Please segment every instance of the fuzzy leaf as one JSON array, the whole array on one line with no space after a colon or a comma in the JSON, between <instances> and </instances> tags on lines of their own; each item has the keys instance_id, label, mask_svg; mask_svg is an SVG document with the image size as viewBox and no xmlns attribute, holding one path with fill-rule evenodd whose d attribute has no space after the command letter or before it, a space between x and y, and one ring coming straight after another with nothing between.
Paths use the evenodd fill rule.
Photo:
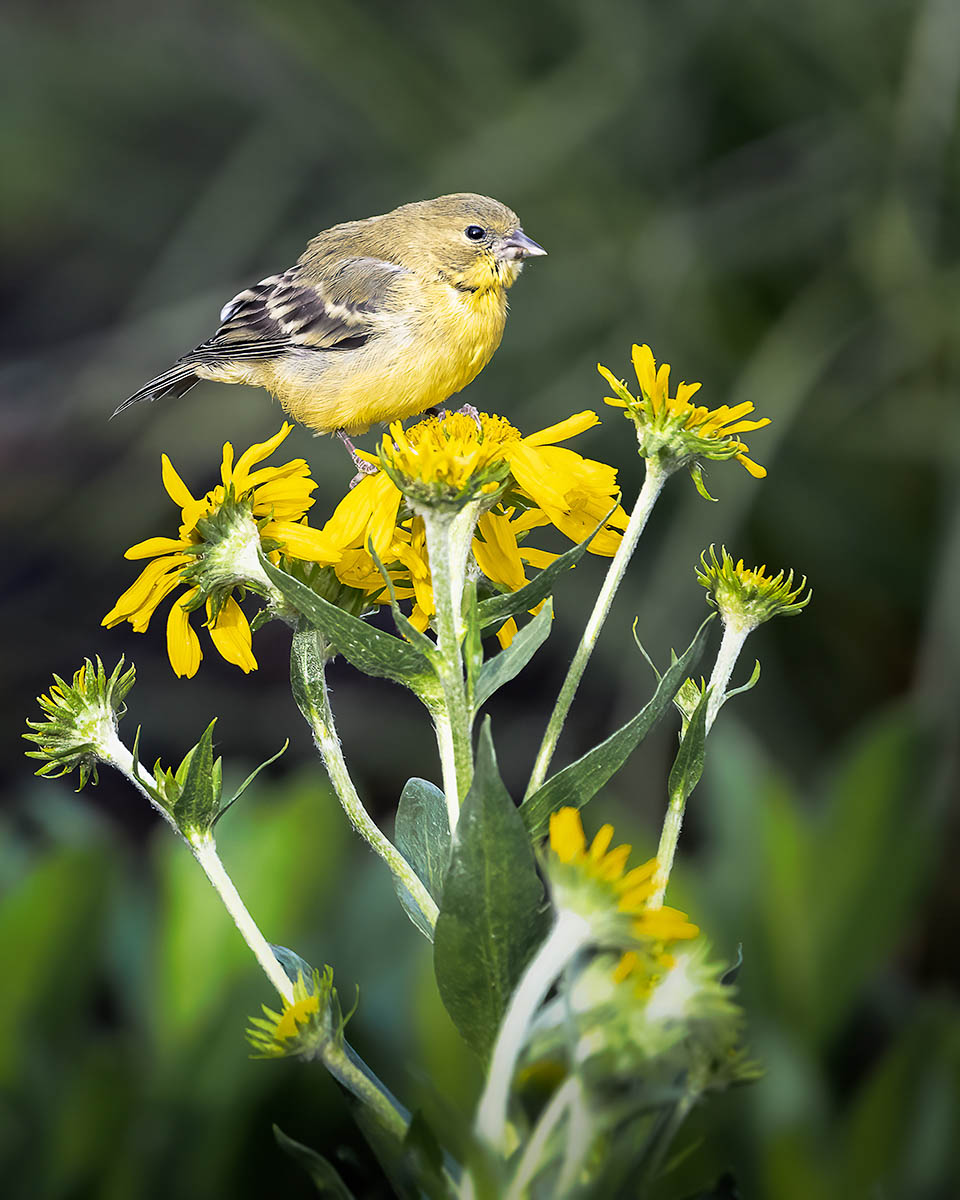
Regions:
<instances>
[{"instance_id":1,"label":"fuzzy leaf","mask_svg":"<svg viewBox=\"0 0 960 1200\"><path fill-rule=\"evenodd\" d=\"M453 1195L444 1173L444 1161L443 1152L435 1134L421 1112L416 1112L411 1121L403 1144L408 1165L423 1193L431 1200L449 1200Z\"/></svg>"},{"instance_id":2,"label":"fuzzy leaf","mask_svg":"<svg viewBox=\"0 0 960 1200\"><path fill-rule=\"evenodd\" d=\"M437 652L436 644L422 632L416 628L400 609L396 594L396 589L393 581L374 547L371 539L368 543L367 549L384 580L390 599L391 612L398 632L405 640L418 649L428 660L433 658Z\"/></svg>"},{"instance_id":3,"label":"fuzzy leaf","mask_svg":"<svg viewBox=\"0 0 960 1200\"><path fill-rule=\"evenodd\" d=\"M312 981L314 969L308 962L295 952L286 947L276 944L270 944L271 950L292 983L296 983L300 975L305 981Z\"/></svg>"},{"instance_id":4,"label":"fuzzy leaf","mask_svg":"<svg viewBox=\"0 0 960 1200\"><path fill-rule=\"evenodd\" d=\"M435 931L434 967L441 999L465 1040L483 1057L489 1053L506 1006L526 964L546 932L547 914L531 842L519 813L500 778L488 719L481 730L474 781L463 805L453 841L450 865L445 878L442 904Z\"/></svg>"},{"instance_id":5,"label":"fuzzy leaf","mask_svg":"<svg viewBox=\"0 0 960 1200\"><path fill-rule=\"evenodd\" d=\"M289 746L289 739L286 739L279 751L254 769L241 784L229 801L221 802L218 810L211 823L211 827L215 825L229 808L240 798L249 786L264 769L281 757ZM221 785L220 778L221 772L219 768L220 759L215 765L217 789L219 795Z\"/></svg>"},{"instance_id":6,"label":"fuzzy leaf","mask_svg":"<svg viewBox=\"0 0 960 1200\"><path fill-rule=\"evenodd\" d=\"M313 628L321 632L329 645L364 673L412 686L412 682L432 672L423 654L408 642L378 629L323 599L309 588L270 563L265 557L260 556L263 568L288 601Z\"/></svg>"},{"instance_id":7,"label":"fuzzy leaf","mask_svg":"<svg viewBox=\"0 0 960 1200\"><path fill-rule=\"evenodd\" d=\"M553 615L552 599L547 599L537 616L520 629L509 646L484 662L476 677L474 700L474 710L478 711L488 698L506 683L518 675L550 634Z\"/></svg>"},{"instance_id":8,"label":"fuzzy leaf","mask_svg":"<svg viewBox=\"0 0 960 1200\"><path fill-rule=\"evenodd\" d=\"M668 781L668 793L672 804L683 805L698 783L703 771L707 708L709 704L710 690L706 688L691 716L683 735Z\"/></svg>"},{"instance_id":9,"label":"fuzzy leaf","mask_svg":"<svg viewBox=\"0 0 960 1200\"><path fill-rule=\"evenodd\" d=\"M488 598L478 605L478 615L481 630L501 623L510 617L531 609L552 593L555 580L566 571L575 566L586 553L591 542L615 510L615 506L599 523L590 535L582 542L575 545L542 570L531 582L513 593L506 593Z\"/></svg>"},{"instance_id":10,"label":"fuzzy leaf","mask_svg":"<svg viewBox=\"0 0 960 1200\"><path fill-rule=\"evenodd\" d=\"M640 742L669 708L675 694L702 654L712 616L704 621L687 650L669 668L660 679L653 697L638 714L602 743L549 779L521 805L520 813L531 836L535 839L546 834L550 814L565 806L581 807L589 801L624 764Z\"/></svg>"},{"instance_id":11,"label":"fuzzy leaf","mask_svg":"<svg viewBox=\"0 0 960 1200\"><path fill-rule=\"evenodd\" d=\"M178 780L181 784L181 792L173 808L172 815L178 827L186 835L207 832L212 827L220 807L220 792L216 785L213 756L213 730L216 723L215 717L209 724L197 745L189 751L177 773Z\"/></svg>"},{"instance_id":12,"label":"fuzzy leaf","mask_svg":"<svg viewBox=\"0 0 960 1200\"><path fill-rule=\"evenodd\" d=\"M275 1123L273 1127L274 1136L280 1148L308 1174L320 1195L333 1198L333 1200L355 1200L353 1193L349 1190L332 1164L312 1149L287 1136Z\"/></svg>"},{"instance_id":13,"label":"fuzzy leaf","mask_svg":"<svg viewBox=\"0 0 960 1200\"><path fill-rule=\"evenodd\" d=\"M398 805L395 829L395 841L398 848L414 869L435 901L439 904L442 894L444 877L449 863L451 842L448 815L444 793L432 783L419 778L411 778L404 787Z\"/></svg>"}]
</instances>

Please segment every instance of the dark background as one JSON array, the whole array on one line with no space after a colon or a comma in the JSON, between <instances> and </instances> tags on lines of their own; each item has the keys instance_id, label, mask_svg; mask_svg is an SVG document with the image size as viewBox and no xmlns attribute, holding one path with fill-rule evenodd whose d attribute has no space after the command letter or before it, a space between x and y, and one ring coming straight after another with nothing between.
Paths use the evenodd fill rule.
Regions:
<instances>
[{"instance_id":1,"label":"dark background","mask_svg":"<svg viewBox=\"0 0 960 1200\"><path fill-rule=\"evenodd\" d=\"M311 1195L310 1184L273 1146L270 1122L336 1156L359 1196L380 1194L340 1095L319 1067L248 1060L242 1025L270 992L192 861L116 777L83 794L31 778L18 734L52 671L71 673L85 654L133 657L139 671L125 733L142 723L144 759L177 760L216 713L219 748L236 779L291 736L292 746L223 825L222 855L268 936L334 968L347 1005L361 988L350 1037L402 1096L431 1084L467 1107L479 1073L438 1005L426 946L395 905L387 876L345 829L286 685L287 633L278 624L256 635L260 672L245 678L209 650L194 682L171 676L160 619L145 637L98 624L135 572L122 550L153 533L173 533L176 513L159 485L159 452L166 450L195 492L213 484L224 439L241 448L276 431L281 415L262 392L203 384L187 397L106 419L120 400L213 330L218 307L239 288L291 263L317 229L446 191L477 190L507 201L549 253L516 286L505 342L468 397L529 431L602 401L597 359L626 374L631 341L648 341L680 378L703 380L705 403L752 401L774 424L748 439L767 481L720 463L707 473L715 507L677 477L658 506L585 681L559 754L566 760L608 733L650 694L651 674L632 644L630 622L658 659L688 641L706 608L692 569L705 544L809 575L816 597L801 619L775 621L751 638L741 674L760 656L761 684L722 713L691 810L673 891L726 957L743 944L742 996L765 1079L698 1112L677 1147L690 1149L667 1191L682 1196L731 1169L748 1198L954 1196L960 1095L956 769L960 491L957 486L958 141L960 10L951 0L631 3L617 0L458 5L326 2L8 3L0 48L2 435L3 824L0 833L0 1161L5 1194L32 1198ZM338 665L332 675L340 730L362 794L386 827L405 778L438 775L429 729L409 695ZM491 706L505 778L519 790L605 563L591 558L559 588L554 633L533 667ZM643 854L656 844L673 732L664 728L587 812L588 829L610 816ZM340 448L297 429L283 449L309 458L319 481L315 524L331 512L352 471ZM618 414L603 408L604 423L575 446L618 467L630 502L643 473Z\"/></svg>"}]
</instances>

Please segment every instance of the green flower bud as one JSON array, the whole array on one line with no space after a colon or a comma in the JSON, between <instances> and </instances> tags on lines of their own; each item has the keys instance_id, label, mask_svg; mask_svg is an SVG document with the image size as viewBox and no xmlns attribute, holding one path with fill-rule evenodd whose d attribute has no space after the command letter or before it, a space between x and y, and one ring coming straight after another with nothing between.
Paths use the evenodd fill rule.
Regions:
<instances>
[{"instance_id":1,"label":"green flower bud","mask_svg":"<svg viewBox=\"0 0 960 1200\"><path fill-rule=\"evenodd\" d=\"M135 682L134 666L123 672L123 657L109 676L98 655L95 665L87 658L69 685L56 674L49 693L37 698L45 716L43 720L26 722L32 732L22 735L37 744L39 749L27 751L27 755L44 761L35 774L47 777L60 777L78 768L81 790L91 777L95 785L98 781L97 763L110 759L118 743L117 725L126 710L123 701Z\"/></svg>"},{"instance_id":2,"label":"green flower bud","mask_svg":"<svg viewBox=\"0 0 960 1200\"><path fill-rule=\"evenodd\" d=\"M792 570L785 574L782 569L776 576L767 576L765 566L746 568L742 559L735 563L723 546L718 560L714 545L701 556L702 569L697 570L697 581L708 590L708 601L719 610L726 625L749 630L778 615L796 615L808 604L812 596L812 588L802 597L806 584L806 577L802 578L798 587L793 588L794 574Z\"/></svg>"}]
</instances>

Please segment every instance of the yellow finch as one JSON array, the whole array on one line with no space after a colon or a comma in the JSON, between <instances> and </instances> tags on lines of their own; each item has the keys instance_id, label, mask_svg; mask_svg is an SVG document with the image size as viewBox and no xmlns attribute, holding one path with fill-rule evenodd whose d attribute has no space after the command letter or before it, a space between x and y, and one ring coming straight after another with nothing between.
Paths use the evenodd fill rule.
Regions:
<instances>
[{"instance_id":1,"label":"yellow finch","mask_svg":"<svg viewBox=\"0 0 960 1200\"><path fill-rule=\"evenodd\" d=\"M182 395L202 379L262 386L275 396L290 415L316 431L346 434L364 432L374 423L403 418L437 406L467 385L487 364L501 341L507 312L506 290L514 283L526 258L547 253L523 232L516 214L496 199L463 192L405 205L383 215L337 225L314 237L296 265L241 292L224 306L216 333L126 400L117 412L140 400Z\"/></svg>"}]
</instances>

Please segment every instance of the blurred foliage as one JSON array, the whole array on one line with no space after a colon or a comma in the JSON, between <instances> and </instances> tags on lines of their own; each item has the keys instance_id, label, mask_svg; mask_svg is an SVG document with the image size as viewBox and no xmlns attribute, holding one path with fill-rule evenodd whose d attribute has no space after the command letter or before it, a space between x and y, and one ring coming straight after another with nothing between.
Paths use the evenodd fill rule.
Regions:
<instances>
[{"instance_id":1,"label":"blurred foliage","mask_svg":"<svg viewBox=\"0 0 960 1200\"><path fill-rule=\"evenodd\" d=\"M269 1124L332 1155L342 1142L359 1191L367 1155L330 1080L290 1063L249 1063L240 1034L264 987L187 856L113 778L79 800L30 780L14 734L52 671L73 671L85 653L133 657L141 680L133 700L149 752L176 760L217 712L219 746L238 777L293 733L293 748L224 822L224 856L269 935L335 967L342 992L362 986L355 1039L393 1088L411 1091L427 1077L467 1104L477 1076L439 1004L422 949L375 864L360 855L315 777L298 773L313 753L287 689L287 636L277 627L258 634L259 675L246 679L209 655L193 685L169 674L160 626L144 637L99 629L99 620L133 576L121 548L170 527L172 510L158 483L161 448L197 488L212 478L223 439L245 444L278 428L280 412L254 390L201 385L187 398L105 420L120 399L210 332L220 305L240 287L294 261L307 237L328 224L445 191L475 189L508 201L551 254L517 285L504 344L469 396L530 429L601 401L596 360L625 371L630 341L645 340L711 403L751 401L775 423L750 441L771 476L761 484L719 465L709 472L712 507L679 478L658 508L586 680L562 753L572 760L638 709L651 679L627 641L632 617L656 662L690 639L703 611L692 568L706 542L808 574L817 594L800 620L769 625L750 644L764 667L761 685L722 714L689 819L681 881L699 921L726 953L744 944L743 990L766 1079L699 1118L674 1182L692 1195L731 1168L745 1196L953 1195L958 1095L956 762L960 531L958 375L958 7L950 0L877 0L872 5L553 0L468 6L327 0L175 0L162 6L10 1L3 12L0 225L3 380L0 496L5 573L2 601L5 822L0 840L0 1157L6 1194L31 1197L310 1194L310 1185L276 1149ZM404 779L434 770L429 734L412 699L339 667L332 673L338 721L365 795L388 824ZM505 782L517 786L604 564L588 561L560 589L554 635L525 688L508 686L491 705ZM594 805L653 842L671 733L665 728ZM629 499L641 477L617 414L605 409L603 427L578 441L579 450L619 464ZM320 477L317 514L329 512L353 471L337 446L293 435Z\"/></svg>"}]
</instances>

